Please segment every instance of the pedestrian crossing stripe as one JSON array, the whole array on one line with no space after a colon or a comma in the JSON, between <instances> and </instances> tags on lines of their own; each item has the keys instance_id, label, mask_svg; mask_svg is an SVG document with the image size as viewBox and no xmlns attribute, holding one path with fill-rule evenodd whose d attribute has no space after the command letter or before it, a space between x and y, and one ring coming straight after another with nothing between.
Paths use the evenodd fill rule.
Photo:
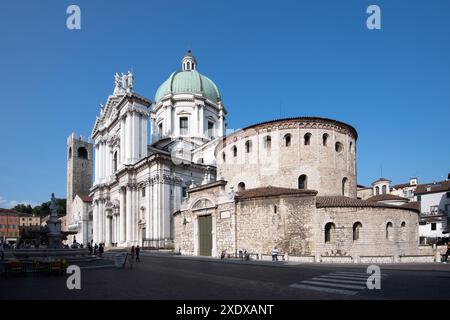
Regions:
<instances>
[{"instance_id":1,"label":"pedestrian crossing stripe","mask_svg":"<svg viewBox=\"0 0 450 320\"><path fill-rule=\"evenodd\" d=\"M290 287L301 289L347 295L355 295L361 291L367 289L367 279L372 275L359 272L339 271L332 273L326 274L296 283L290 285ZM382 274L380 278L385 278L387 274Z\"/></svg>"}]
</instances>

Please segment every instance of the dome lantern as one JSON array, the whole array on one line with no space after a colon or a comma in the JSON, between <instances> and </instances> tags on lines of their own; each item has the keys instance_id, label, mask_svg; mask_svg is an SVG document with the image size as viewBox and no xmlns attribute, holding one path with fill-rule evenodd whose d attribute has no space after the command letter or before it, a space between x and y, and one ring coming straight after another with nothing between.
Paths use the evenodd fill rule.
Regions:
<instances>
[{"instance_id":1,"label":"dome lantern","mask_svg":"<svg viewBox=\"0 0 450 320\"><path fill-rule=\"evenodd\" d=\"M187 71L196 70L197 66L197 63L195 57L191 54L191 50L188 50L182 60L182 71Z\"/></svg>"}]
</instances>

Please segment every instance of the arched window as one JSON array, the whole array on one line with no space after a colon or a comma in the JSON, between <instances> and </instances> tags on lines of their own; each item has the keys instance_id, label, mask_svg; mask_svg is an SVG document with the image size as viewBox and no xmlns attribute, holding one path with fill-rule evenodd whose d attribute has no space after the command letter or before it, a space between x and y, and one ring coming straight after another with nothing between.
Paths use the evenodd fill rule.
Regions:
<instances>
[{"instance_id":1,"label":"arched window","mask_svg":"<svg viewBox=\"0 0 450 320\"><path fill-rule=\"evenodd\" d=\"M336 142L335 147L335 151L339 153L343 151L343 144L340 142Z\"/></svg>"},{"instance_id":2,"label":"arched window","mask_svg":"<svg viewBox=\"0 0 450 320\"><path fill-rule=\"evenodd\" d=\"M353 150L353 142L350 142L349 145L349 150L352 154Z\"/></svg>"},{"instance_id":3,"label":"arched window","mask_svg":"<svg viewBox=\"0 0 450 320\"><path fill-rule=\"evenodd\" d=\"M284 137L284 144L287 148L288 147L291 145L291 136L290 134L286 134Z\"/></svg>"},{"instance_id":4,"label":"arched window","mask_svg":"<svg viewBox=\"0 0 450 320\"><path fill-rule=\"evenodd\" d=\"M345 176L342 181L342 195L345 196L347 195L347 186L348 180Z\"/></svg>"},{"instance_id":5,"label":"arched window","mask_svg":"<svg viewBox=\"0 0 450 320\"><path fill-rule=\"evenodd\" d=\"M237 147L235 146L233 146L232 150L233 148L233 157L237 157Z\"/></svg>"},{"instance_id":6,"label":"arched window","mask_svg":"<svg viewBox=\"0 0 450 320\"><path fill-rule=\"evenodd\" d=\"M265 138L264 145L267 150L270 150L271 148L271 136L266 136Z\"/></svg>"},{"instance_id":7,"label":"arched window","mask_svg":"<svg viewBox=\"0 0 450 320\"><path fill-rule=\"evenodd\" d=\"M307 176L305 175L301 175L300 177L299 175L298 182L298 189L307 189Z\"/></svg>"},{"instance_id":8,"label":"arched window","mask_svg":"<svg viewBox=\"0 0 450 320\"><path fill-rule=\"evenodd\" d=\"M245 144L245 149L246 153L250 153L251 152L252 144L250 140L247 140Z\"/></svg>"},{"instance_id":9,"label":"arched window","mask_svg":"<svg viewBox=\"0 0 450 320\"><path fill-rule=\"evenodd\" d=\"M386 185L383 185L382 188L382 194L386 194Z\"/></svg>"},{"instance_id":10,"label":"arched window","mask_svg":"<svg viewBox=\"0 0 450 320\"><path fill-rule=\"evenodd\" d=\"M323 137L323 146L327 146L327 144L329 136L327 133L324 133L322 139Z\"/></svg>"},{"instance_id":11,"label":"arched window","mask_svg":"<svg viewBox=\"0 0 450 320\"><path fill-rule=\"evenodd\" d=\"M68 156L70 159L72 156L72 149L73 148L69 147Z\"/></svg>"},{"instance_id":12,"label":"arched window","mask_svg":"<svg viewBox=\"0 0 450 320\"><path fill-rule=\"evenodd\" d=\"M376 195L377 195L381 194L378 192L380 191L378 186L375 187Z\"/></svg>"},{"instance_id":13,"label":"arched window","mask_svg":"<svg viewBox=\"0 0 450 320\"><path fill-rule=\"evenodd\" d=\"M88 153L86 149L87 148L81 147L79 148L78 149L78 157L84 159L88 159Z\"/></svg>"},{"instance_id":14,"label":"arched window","mask_svg":"<svg viewBox=\"0 0 450 320\"><path fill-rule=\"evenodd\" d=\"M362 227L362 224L359 222L357 222L353 224L353 241L356 241L360 239L360 231Z\"/></svg>"},{"instance_id":15,"label":"arched window","mask_svg":"<svg viewBox=\"0 0 450 320\"><path fill-rule=\"evenodd\" d=\"M325 243L333 242L334 241L335 233L335 224L330 222L325 225Z\"/></svg>"},{"instance_id":16,"label":"arched window","mask_svg":"<svg viewBox=\"0 0 450 320\"><path fill-rule=\"evenodd\" d=\"M304 145L310 145L311 135L311 133L306 133L304 136Z\"/></svg>"},{"instance_id":17,"label":"arched window","mask_svg":"<svg viewBox=\"0 0 450 320\"><path fill-rule=\"evenodd\" d=\"M238 192L244 191L245 189L245 184L244 182L240 182L238 185Z\"/></svg>"},{"instance_id":18,"label":"arched window","mask_svg":"<svg viewBox=\"0 0 450 320\"><path fill-rule=\"evenodd\" d=\"M392 241L393 239L393 224L390 222L389 221L386 225L386 240Z\"/></svg>"},{"instance_id":19,"label":"arched window","mask_svg":"<svg viewBox=\"0 0 450 320\"><path fill-rule=\"evenodd\" d=\"M117 170L117 151L115 151L113 158L113 172L116 172Z\"/></svg>"},{"instance_id":20,"label":"arched window","mask_svg":"<svg viewBox=\"0 0 450 320\"><path fill-rule=\"evenodd\" d=\"M401 240L405 241L406 239L406 223L404 220L401 224L401 230L400 232L401 236Z\"/></svg>"},{"instance_id":21,"label":"arched window","mask_svg":"<svg viewBox=\"0 0 450 320\"><path fill-rule=\"evenodd\" d=\"M222 158L224 164L226 161L226 156L225 152L222 153Z\"/></svg>"}]
</instances>

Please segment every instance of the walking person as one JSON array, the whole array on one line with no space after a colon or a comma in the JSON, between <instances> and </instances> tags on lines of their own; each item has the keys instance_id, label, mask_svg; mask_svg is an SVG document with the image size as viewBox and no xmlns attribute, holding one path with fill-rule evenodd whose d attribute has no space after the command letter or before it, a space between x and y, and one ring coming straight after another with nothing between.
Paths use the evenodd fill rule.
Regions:
<instances>
[{"instance_id":1,"label":"walking person","mask_svg":"<svg viewBox=\"0 0 450 320\"><path fill-rule=\"evenodd\" d=\"M444 256L444 260L443 263L447 263L448 257L450 254L450 241L448 241L447 244L447 250Z\"/></svg>"},{"instance_id":2,"label":"walking person","mask_svg":"<svg viewBox=\"0 0 450 320\"><path fill-rule=\"evenodd\" d=\"M3 262L4 260L4 246L2 242L0 245L0 256L1 260L0 261Z\"/></svg>"},{"instance_id":3,"label":"walking person","mask_svg":"<svg viewBox=\"0 0 450 320\"><path fill-rule=\"evenodd\" d=\"M136 262L140 262L140 248L138 244L135 249L136 258Z\"/></svg>"},{"instance_id":4,"label":"walking person","mask_svg":"<svg viewBox=\"0 0 450 320\"><path fill-rule=\"evenodd\" d=\"M128 258L130 267L131 269L133 266L134 259L135 255L135 248L133 245L130 250L129 256L129 260Z\"/></svg>"},{"instance_id":5,"label":"walking person","mask_svg":"<svg viewBox=\"0 0 450 320\"><path fill-rule=\"evenodd\" d=\"M104 244L100 244L99 247L99 256L102 257L104 252Z\"/></svg>"},{"instance_id":6,"label":"walking person","mask_svg":"<svg viewBox=\"0 0 450 320\"><path fill-rule=\"evenodd\" d=\"M98 250L98 246L99 245L95 244L94 249L94 255L97 255Z\"/></svg>"},{"instance_id":7,"label":"walking person","mask_svg":"<svg viewBox=\"0 0 450 320\"><path fill-rule=\"evenodd\" d=\"M279 252L277 246L274 246L272 250L272 261L278 261L278 254Z\"/></svg>"},{"instance_id":8,"label":"walking person","mask_svg":"<svg viewBox=\"0 0 450 320\"><path fill-rule=\"evenodd\" d=\"M131 253L131 259L134 263L135 260L135 258L136 250L134 244L131 248L130 255Z\"/></svg>"}]
</instances>

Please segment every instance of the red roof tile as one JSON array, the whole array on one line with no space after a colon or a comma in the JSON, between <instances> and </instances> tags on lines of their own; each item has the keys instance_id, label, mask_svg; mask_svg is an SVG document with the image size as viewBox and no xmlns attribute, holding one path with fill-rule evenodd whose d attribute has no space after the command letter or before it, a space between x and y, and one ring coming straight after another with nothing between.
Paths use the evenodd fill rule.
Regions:
<instances>
[{"instance_id":1,"label":"red roof tile","mask_svg":"<svg viewBox=\"0 0 450 320\"><path fill-rule=\"evenodd\" d=\"M240 200L244 199L255 198L286 195L313 196L317 195L317 191L313 190L299 189L285 188L269 186L267 187L263 187L245 190L241 191L236 194L236 198Z\"/></svg>"},{"instance_id":2,"label":"red roof tile","mask_svg":"<svg viewBox=\"0 0 450 320\"><path fill-rule=\"evenodd\" d=\"M316 208L339 207L368 207L377 208L375 207L384 208L391 208L409 210L414 210L419 212L421 211L407 207L387 204L383 203L371 202L364 200L357 199L341 196L317 196L316 199Z\"/></svg>"},{"instance_id":3,"label":"red roof tile","mask_svg":"<svg viewBox=\"0 0 450 320\"><path fill-rule=\"evenodd\" d=\"M371 197L365 200L372 202L384 201L391 200L398 200L409 201L409 199L394 195L390 194L379 194L381 195L376 195Z\"/></svg>"},{"instance_id":4,"label":"red roof tile","mask_svg":"<svg viewBox=\"0 0 450 320\"><path fill-rule=\"evenodd\" d=\"M82 201L86 202L90 202L88 203L92 202L93 198L91 197L90 196L77 194L82 200Z\"/></svg>"},{"instance_id":5,"label":"red roof tile","mask_svg":"<svg viewBox=\"0 0 450 320\"><path fill-rule=\"evenodd\" d=\"M432 183L418 185L415 192L416 195L423 194L434 193L441 192L450 191L450 180L446 180L444 181L440 181Z\"/></svg>"}]
</instances>

